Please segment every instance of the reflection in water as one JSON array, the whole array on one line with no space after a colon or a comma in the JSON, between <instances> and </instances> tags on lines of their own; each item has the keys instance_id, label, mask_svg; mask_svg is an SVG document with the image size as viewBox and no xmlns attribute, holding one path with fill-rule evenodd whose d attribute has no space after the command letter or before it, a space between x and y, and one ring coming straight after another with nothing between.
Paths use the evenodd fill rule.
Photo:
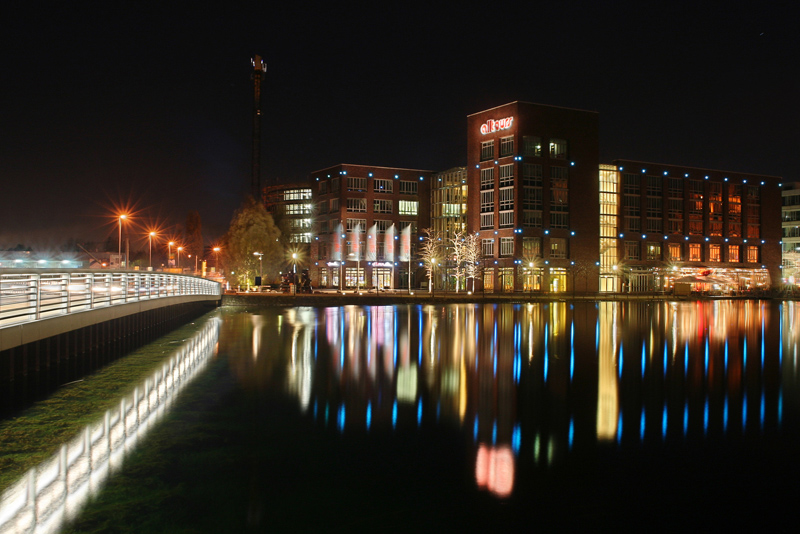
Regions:
<instances>
[{"instance_id":1,"label":"reflection in water","mask_svg":"<svg viewBox=\"0 0 800 534\"><path fill-rule=\"evenodd\" d=\"M236 362L243 383L258 387L279 385L298 400L301 409L323 425L348 433L388 431L439 425L459 428L473 443L475 485L504 498L512 494L522 471L550 469L568 460L572 452L608 443L615 447L667 446L689 440L732 439L775 432L784 420L784 401L799 404L797 383L798 335L795 327L800 311L793 303L780 304L755 301L706 301L662 303L610 302L571 304L560 302L513 305L392 306L288 309L251 317L253 360ZM239 319L233 314L226 319L233 326Z\"/></svg>"},{"instance_id":2,"label":"reflection in water","mask_svg":"<svg viewBox=\"0 0 800 534\"><path fill-rule=\"evenodd\" d=\"M135 389L132 395L121 399L119 408L107 411L103 419L86 427L84 431L68 443L63 444L58 453L35 468L0 495L0 533L13 532L57 532L65 522L74 517L89 497L96 494L112 471L120 467L126 454L130 453L153 426L169 409L180 391L203 369L209 358L216 350L219 333L219 319L213 318L196 334L185 342L154 374Z\"/></svg>"}]
</instances>

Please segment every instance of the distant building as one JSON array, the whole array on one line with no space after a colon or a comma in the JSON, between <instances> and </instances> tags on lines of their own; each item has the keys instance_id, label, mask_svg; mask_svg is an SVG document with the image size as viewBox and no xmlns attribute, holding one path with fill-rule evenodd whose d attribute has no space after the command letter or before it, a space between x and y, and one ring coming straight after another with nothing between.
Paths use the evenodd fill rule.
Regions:
<instances>
[{"instance_id":1,"label":"distant building","mask_svg":"<svg viewBox=\"0 0 800 534\"><path fill-rule=\"evenodd\" d=\"M269 186L262 189L262 197L267 211L271 213L282 233L286 238L287 243L299 243L310 244L312 239L312 229L313 205L311 188L305 183L299 184L291 184Z\"/></svg>"},{"instance_id":2,"label":"distant building","mask_svg":"<svg viewBox=\"0 0 800 534\"><path fill-rule=\"evenodd\" d=\"M345 164L341 164L313 172L310 178L316 214L311 253L313 285L318 287L367 288L402 288L419 283L416 264L412 261L410 278L408 273L409 262L402 258L403 231L409 226L411 253L413 258L419 230L430 226L430 186L433 173L429 171L409 169ZM393 239L387 248L387 234Z\"/></svg>"},{"instance_id":3,"label":"distant building","mask_svg":"<svg viewBox=\"0 0 800 534\"><path fill-rule=\"evenodd\" d=\"M734 290L767 289L779 283L781 278L781 228L777 215L781 206L780 178L769 176L616 159L613 164L600 166L601 242L601 291L633 292L672 291L677 283L698 286L704 290Z\"/></svg>"},{"instance_id":4,"label":"distant building","mask_svg":"<svg viewBox=\"0 0 800 534\"><path fill-rule=\"evenodd\" d=\"M598 290L599 232L598 172L599 160L598 113L522 102L513 102L468 116L467 151L468 229L480 235L482 247L483 291L497 291L594 292Z\"/></svg>"}]
</instances>

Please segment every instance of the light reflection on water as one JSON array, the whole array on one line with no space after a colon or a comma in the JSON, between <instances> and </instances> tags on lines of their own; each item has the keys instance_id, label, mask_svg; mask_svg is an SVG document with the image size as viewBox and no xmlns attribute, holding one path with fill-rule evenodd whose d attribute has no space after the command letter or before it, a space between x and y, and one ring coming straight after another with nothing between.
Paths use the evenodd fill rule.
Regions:
<instances>
[{"instance_id":1,"label":"light reflection on water","mask_svg":"<svg viewBox=\"0 0 800 534\"><path fill-rule=\"evenodd\" d=\"M110 475L121 467L126 456L138 447L145 437L172 407L179 394L202 370L216 352L220 320L212 316L192 337L187 339L143 382L134 388L133 392L120 399L119 407L106 411L103 418L89 425L79 434L60 448L50 459L33 468L23 477L0 494L0 534L23 532L47 533L60 531L65 523L75 517L88 500L99 492Z\"/></svg>"},{"instance_id":2,"label":"light reflection on water","mask_svg":"<svg viewBox=\"0 0 800 534\"><path fill-rule=\"evenodd\" d=\"M523 304L314 308L267 310L247 315L252 331L252 359L231 360L246 388L276 389L297 398L301 410L320 424L346 434L407 431L438 426L457 427L471 441L475 487L502 497L511 496L520 477L530 477L539 470L568 465L572 454L602 447L659 447L667 449L691 442L757 439L781 431L787 406L796 407L798 334L795 327L800 309L792 302L782 304L757 301L704 301L664 303L610 302L569 304L564 302ZM231 314L226 319L232 329L224 342L242 344L241 320Z\"/></svg>"}]
</instances>

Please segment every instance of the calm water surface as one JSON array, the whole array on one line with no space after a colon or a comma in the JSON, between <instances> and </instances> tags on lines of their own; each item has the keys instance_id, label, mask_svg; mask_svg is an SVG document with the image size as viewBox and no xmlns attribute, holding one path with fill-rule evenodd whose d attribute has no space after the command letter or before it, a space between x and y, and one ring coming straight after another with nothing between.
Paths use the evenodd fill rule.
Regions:
<instances>
[{"instance_id":1,"label":"calm water surface","mask_svg":"<svg viewBox=\"0 0 800 534\"><path fill-rule=\"evenodd\" d=\"M747 526L769 530L795 530L793 509L800 494L798 452L798 307L793 303L747 301L706 301L673 303L562 303L266 309L251 311L221 309L214 321L218 343L208 361L147 438L141 440L69 530L244 532L248 531L486 531L523 526L551 531L635 529L701 531Z\"/></svg>"}]
</instances>

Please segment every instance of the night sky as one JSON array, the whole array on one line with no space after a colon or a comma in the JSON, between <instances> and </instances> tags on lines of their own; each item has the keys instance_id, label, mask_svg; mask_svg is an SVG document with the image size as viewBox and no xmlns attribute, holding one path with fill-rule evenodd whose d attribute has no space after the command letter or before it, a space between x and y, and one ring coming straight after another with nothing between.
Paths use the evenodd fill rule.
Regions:
<instances>
[{"instance_id":1,"label":"night sky","mask_svg":"<svg viewBox=\"0 0 800 534\"><path fill-rule=\"evenodd\" d=\"M443 13L429 4L354 8L341 3L265 2L237 4L105 2L4 2L0 10L0 88L0 249L21 243L39 249L57 247L70 237L81 243L116 236L118 208L135 209L133 238L151 224L175 232L193 208L200 212L207 242L220 237L249 186L252 98L250 58L259 52L269 66L263 82L262 181L303 181L311 172L340 162L437 170L466 164L466 115L516 100L599 111L601 162L621 158L783 176L785 181L800 180L799 41L795 11L761 2L695 3L661 2L491 2Z\"/></svg>"}]
</instances>

